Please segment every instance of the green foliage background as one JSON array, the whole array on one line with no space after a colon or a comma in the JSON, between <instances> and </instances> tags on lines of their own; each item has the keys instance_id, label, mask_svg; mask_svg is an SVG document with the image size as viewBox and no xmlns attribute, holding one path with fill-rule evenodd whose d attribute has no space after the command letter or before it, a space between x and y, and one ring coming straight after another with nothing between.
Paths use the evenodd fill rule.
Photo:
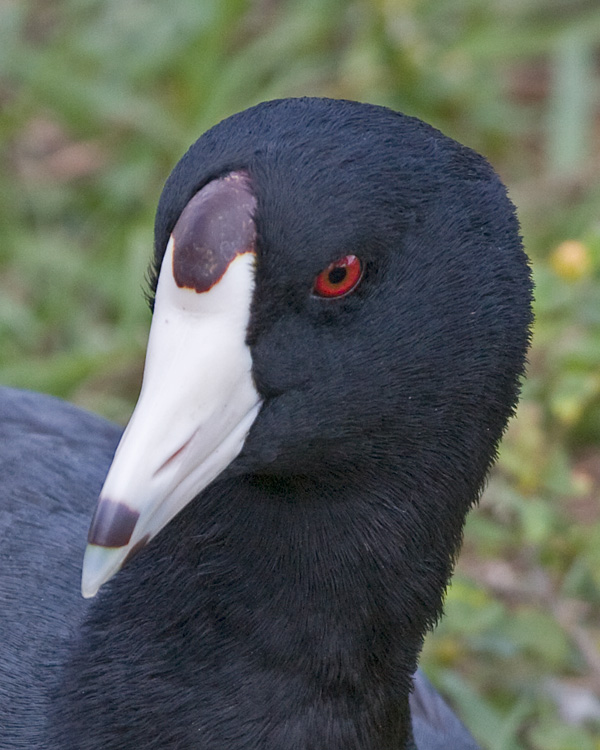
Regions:
<instances>
[{"instance_id":1,"label":"green foliage background","mask_svg":"<svg viewBox=\"0 0 600 750\"><path fill-rule=\"evenodd\" d=\"M487 156L503 176L519 209L537 285L535 336L521 408L503 444L500 462L478 510L470 515L463 554L446 605L447 616L427 641L422 664L489 750L600 750L600 741L600 17L596 0L302 0L170 0L0 0L0 379L2 383L53 393L125 423L139 387L149 317L140 288L152 243L153 212L163 182L176 160L200 133L225 116L264 99L305 94L352 98L384 104L424 119Z\"/></svg>"}]
</instances>

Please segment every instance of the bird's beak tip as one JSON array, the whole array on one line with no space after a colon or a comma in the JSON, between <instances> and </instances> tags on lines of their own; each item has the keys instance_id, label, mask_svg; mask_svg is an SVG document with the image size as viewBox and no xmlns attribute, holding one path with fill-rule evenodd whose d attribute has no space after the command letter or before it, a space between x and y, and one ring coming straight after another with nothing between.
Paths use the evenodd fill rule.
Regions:
<instances>
[{"instance_id":1,"label":"bird's beak tip","mask_svg":"<svg viewBox=\"0 0 600 750\"><path fill-rule=\"evenodd\" d=\"M123 562L123 548L110 548L92 544L88 544L85 550L82 573L81 593L84 598L93 598L97 593L100 587L112 577L120 568Z\"/></svg>"}]
</instances>

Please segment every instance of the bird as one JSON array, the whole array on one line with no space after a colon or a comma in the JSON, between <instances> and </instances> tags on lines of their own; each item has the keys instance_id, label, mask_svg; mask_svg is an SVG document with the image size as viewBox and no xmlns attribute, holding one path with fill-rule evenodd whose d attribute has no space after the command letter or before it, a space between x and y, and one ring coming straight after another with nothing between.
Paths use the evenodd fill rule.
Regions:
<instances>
[{"instance_id":1,"label":"bird","mask_svg":"<svg viewBox=\"0 0 600 750\"><path fill-rule=\"evenodd\" d=\"M516 409L530 339L532 282L514 207L498 175L483 157L420 120L379 105L307 97L264 102L219 122L192 145L169 175L158 203L148 293L153 314L141 395L126 430L54 397L6 388L0 392L0 746L8 750L176 749L193 750L473 750L478 744L417 667L424 637L440 618L468 510L478 501L508 421Z\"/></svg>"}]
</instances>

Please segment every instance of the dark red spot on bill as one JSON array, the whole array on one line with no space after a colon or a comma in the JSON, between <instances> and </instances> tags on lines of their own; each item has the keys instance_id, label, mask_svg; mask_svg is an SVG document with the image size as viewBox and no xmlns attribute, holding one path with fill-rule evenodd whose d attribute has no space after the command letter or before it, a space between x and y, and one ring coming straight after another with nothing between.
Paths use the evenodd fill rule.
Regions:
<instances>
[{"instance_id":1,"label":"dark red spot on bill","mask_svg":"<svg viewBox=\"0 0 600 750\"><path fill-rule=\"evenodd\" d=\"M190 288L199 293L208 291L220 280L235 257L255 250L256 229L253 217L256 207L256 199L251 189L249 174L239 170L209 183L196 194L185 207L172 233L173 243L173 274L175 281L180 288Z\"/></svg>"},{"instance_id":2,"label":"dark red spot on bill","mask_svg":"<svg viewBox=\"0 0 600 750\"><path fill-rule=\"evenodd\" d=\"M103 499L98 504L88 532L88 543L111 548L121 547L128 544L140 514L122 503Z\"/></svg>"}]
</instances>

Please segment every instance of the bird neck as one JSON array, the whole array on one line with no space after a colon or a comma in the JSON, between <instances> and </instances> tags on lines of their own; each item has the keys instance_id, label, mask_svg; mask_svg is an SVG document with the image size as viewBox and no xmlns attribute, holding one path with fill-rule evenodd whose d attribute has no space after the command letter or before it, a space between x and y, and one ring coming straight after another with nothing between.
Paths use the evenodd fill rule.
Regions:
<instances>
[{"instance_id":1,"label":"bird neck","mask_svg":"<svg viewBox=\"0 0 600 750\"><path fill-rule=\"evenodd\" d=\"M191 605L189 616L203 609L209 589L214 594L210 607L219 612L221 635L235 645L242 659L255 663L245 679L265 679L264 664L269 681L277 685L276 705L266 709L271 717L278 716L282 726L295 727L294 732L307 734L299 745L360 750L410 747L411 732L408 696L425 633L437 619L451 568L460 524L442 531L424 527L414 496L399 497L380 472L373 482L378 491L370 490L365 476L359 482L333 485L301 477L259 477L238 479L217 484L182 523L188 528L205 529L189 550L178 546L179 559L173 562L178 570L186 562L202 573L199 600ZM269 707L269 697L263 694L264 705ZM286 747L285 741L273 746Z\"/></svg>"},{"instance_id":2,"label":"bird neck","mask_svg":"<svg viewBox=\"0 0 600 750\"><path fill-rule=\"evenodd\" d=\"M166 706L179 733L189 726L209 737L219 737L223 747L251 748L251 734L259 731L267 750L291 747L327 747L331 750L395 750L412 747L408 696L424 634L438 616L453 557L445 535L416 526L412 499L338 486L334 488L302 479L262 478L231 479L214 484L121 572L110 589L95 602L68 671L69 691L79 702L75 710L87 730L107 711L101 681L106 678L111 715L120 714L125 727L128 715ZM126 671L128 681L113 684L106 663ZM152 721L153 731L165 732L164 743L172 742L167 721L159 731ZM96 686L91 702L89 690L71 691L94 680ZM226 739L233 731L241 737L237 745Z\"/></svg>"}]
</instances>

